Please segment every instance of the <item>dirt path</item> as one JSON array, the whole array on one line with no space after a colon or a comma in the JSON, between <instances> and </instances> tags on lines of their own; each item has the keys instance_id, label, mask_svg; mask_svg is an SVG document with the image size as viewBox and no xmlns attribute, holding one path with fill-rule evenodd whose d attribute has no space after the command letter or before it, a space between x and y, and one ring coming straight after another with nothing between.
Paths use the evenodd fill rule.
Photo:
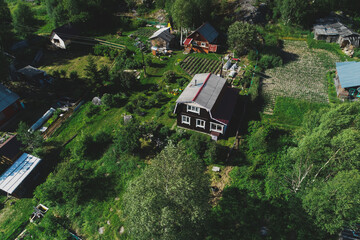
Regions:
<instances>
[{"instance_id":1,"label":"dirt path","mask_svg":"<svg viewBox=\"0 0 360 240\"><path fill-rule=\"evenodd\" d=\"M225 168L218 173L216 173L212 172L213 177L212 178L211 185L213 189L217 189L214 191L212 191L212 197L210 201L210 202L212 205L216 205L219 201L221 199L224 188L227 186L230 181L231 178L229 174L233 168L233 166L226 166ZM210 171L212 170L210 169L209 169Z\"/></svg>"}]
</instances>

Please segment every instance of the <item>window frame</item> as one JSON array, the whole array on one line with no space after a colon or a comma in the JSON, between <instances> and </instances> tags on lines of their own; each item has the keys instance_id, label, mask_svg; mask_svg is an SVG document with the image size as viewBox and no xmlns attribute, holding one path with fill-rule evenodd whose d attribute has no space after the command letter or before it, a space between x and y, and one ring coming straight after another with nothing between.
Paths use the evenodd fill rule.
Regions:
<instances>
[{"instance_id":1,"label":"window frame","mask_svg":"<svg viewBox=\"0 0 360 240\"><path fill-rule=\"evenodd\" d=\"M187 112L191 112L195 113L200 114L200 107L196 107L191 105L187 105Z\"/></svg>"},{"instance_id":2,"label":"window frame","mask_svg":"<svg viewBox=\"0 0 360 240\"><path fill-rule=\"evenodd\" d=\"M206 42L201 42L200 46L202 47L206 47Z\"/></svg>"},{"instance_id":3,"label":"window frame","mask_svg":"<svg viewBox=\"0 0 360 240\"><path fill-rule=\"evenodd\" d=\"M185 115L181 115L181 122L182 124L186 124L190 125L191 123L191 117ZM188 120L189 121L184 121L184 118L187 118Z\"/></svg>"},{"instance_id":4,"label":"window frame","mask_svg":"<svg viewBox=\"0 0 360 240\"><path fill-rule=\"evenodd\" d=\"M206 125L206 121L201 119L196 119L196 127L205 129ZM202 123L204 124L202 125L198 124L198 121Z\"/></svg>"},{"instance_id":5,"label":"window frame","mask_svg":"<svg viewBox=\"0 0 360 240\"><path fill-rule=\"evenodd\" d=\"M222 134L223 134L224 129L224 125L219 124L211 122L210 125L210 131L213 131L218 132ZM218 127L219 126L221 127L221 131L217 129ZM217 127L213 128L214 124L215 126Z\"/></svg>"}]
</instances>

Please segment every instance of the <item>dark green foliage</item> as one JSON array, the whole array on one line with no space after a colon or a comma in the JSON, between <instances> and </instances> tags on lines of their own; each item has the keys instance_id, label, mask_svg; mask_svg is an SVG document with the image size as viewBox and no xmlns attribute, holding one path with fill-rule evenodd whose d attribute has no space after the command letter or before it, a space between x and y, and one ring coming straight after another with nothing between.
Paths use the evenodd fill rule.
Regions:
<instances>
[{"instance_id":1,"label":"dark green foliage","mask_svg":"<svg viewBox=\"0 0 360 240\"><path fill-rule=\"evenodd\" d=\"M115 141L115 149L117 153L119 155L127 153L128 154L138 154L141 146L140 139L142 135L142 130L139 126L139 123L135 120L134 119L129 122L124 124L119 130L116 134Z\"/></svg>"},{"instance_id":2,"label":"dark green foliage","mask_svg":"<svg viewBox=\"0 0 360 240\"><path fill-rule=\"evenodd\" d=\"M23 2L19 2L16 8L13 13L13 25L15 30L18 35L25 38L32 34L34 32L33 29L36 23L33 10L31 9L29 5Z\"/></svg>"},{"instance_id":3,"label":"dark green foliage","mask_svg":"<svg viewBox=\"0 0 360 240\"><path fill-rule=\"evenodd\" d=\"M87 107L86 111L86 115L88 118L92 118L95 115L100 111L100 107L96 105L93 104L89 104Z\"/></svg>"},{"instance_id":4,"label":"dark green foliage","mask_svg":"<svg viewBox=\"0 0 360 240\"><path fill-rule=\"evenodd\" d=\"M114 65L115 72L118 71L120 71L126 69L138 69L142 67L142 63L134 57L135 53L127 49L121 51L117 57L115 59L115 67Z\"/></svg>"},{"instance_id":5,"label":"dark green foliage","mask_svg":"<svg viewBox=\"0 0 360 240\"><path fill-rule=\"evenodd\" d=\"M75 71L71 71L69 76L70 78L70 79L75 81L79 79L78 73Z\"/></svg>"},{"instance_id":6,"label":"dark green foliage","mask_svg":"<svg viewBox=\"0 0 360 240\"><path fill-rule=\"evenodd\" d=\"M336 234L342 230L344 226L351 227L355 229L360 220L359 218L360 210L360 205L358 201L360 189L360 175L358 170L352 170L350 171L342 171L336 174L334 178L327 182L321 183L317 186L310 189L304 199L304 207L315 220L316 224L323 229L332 234Z\"/></svg>"},{"instance_id":7,"label":"dark green foliage","mask_svg":"<svg viewBox=\"0 0 360 240\"><path fill-rule=\"evenodd\" d=\"M78 136L76 144L73 148L73 154L74 158L81 159L98 159L112 142L112 137L109 133L105 132L100 132L94 135L90 135L86 134L79 137Z\"/></svg>"},{"instance_id":8,"label":"dark green foliage","mask_svg":"<svg viewBox=\"0 0 360 240\"><path fill-rule=\"evenodd\" d=\"M199 159L194 159L187 155L183 146L175 146L170 144L158 155L144 171L141 176L130 183L124 196L124 211L126 215L126 228L130 236L135 239L202 239L205 235L205 224L209 208L208 204L209 198L209 182L208 177L204 175L204 167Z\"/></svg>"},{"instance_id":9,"label":"dark green foliage","mask_svg":"<svg viewBox=\"0 0 360 240\"><path fill-rule=\"evenodd\" d=\"M10 45L11 44L12 36L11 29L12 31L12 23L11 25L12 19L11 15L7 4L5 0L0 0L0 49L1 51L3 47L6 47Z\"/></svg>"},{"instance_id":10,"label":"dark green foliage","mask_svg":"<svg viewBox=\"0 0 360 240\"><path fill-rule=\"evenodd\" d=\"M309 4L308 1L298 0L276 0L275 2L274 15L276 15L280 16L283 22L287 24L291 24L304 25L308 12L309 8Z\"/></svg>"},{"instance_id":11,"label":"dark green foliage","mask_svg":"<svg viewBox=\"0 0 360 240\"><path fill-rule=\"evenodd\" d=\"M17 138L23 145L25 149L23 150L29 151L31 154L36 148L40 148L42 145L44 140L39 131L30 132L28 131L29 127L26 123L22 122L20 122L18 126L17 133Z\"/></svg>"},{"instance_id":12,"label":"dark green foliage","mask_svg":"<svg viewBox=\"0 0 360 240\"><path fill-rule=\"evenodd\" d=\"M259 33L256 28L255 26L245 22L236 22L229 26L228 33L228 43L230 47L234 50L237 55L242 55L248 52L248 51L258 47L259 45Z\"/></svg>"},{"instance_id":13,"label":"dark green foliage","mask_svg":"<svg viewBox=\"0 0 360 240\"><path fill-rule=\"evenodd\" d=\"M254 102L258 99L259 95L260 87L260 77L256 76L257 77L252 78L250 87L248 92L250 95L252 101Z\"/></svg>"},{"instance_id":14,"label":"dark green foliage","mask_svg":"<svg viewBox=\"0 0 360 240\"><path fill-rule=\"evenodd\" d=\"M258 63L259 65L260 66L265 69L271 69L269 68L279 67L283 65L283 61L281 57L280 56L266 55L262 55Z\"/></svg>"},{"instance_id":15,"label":"dark green foliage","mask_svg":"<svg viewBox=\"0 0 360 240\"><path fill-rule=\"evenodd\" d=\"M60 224L59 223L60 219L58 219L50 212L49 212L40 220L42 221L38 224L31 224L27 229L24 240L37 239L47 239L52 238L50 239L72 240L73 238L69 232Z\"/></svg>"},{"instance_id":16,"label":"dark green foliage","mask_svg":"<svg viewBox=\"0 0 360 240\"><path fill-rule=\"evenodd\" d=\"M125 98L124 94L110 94L106 93L101 97L102 104L108 108L119 107L123 105L125 101L126 97Z\"/></svg>"},{"instance_id":17,"label":"dark green foliage","mask_svg":"<svg viewBox=\"0 0 360 240\"><path fill-rule=\"evenodd\" d=\"M177 79L176 80L176 81L180 88L181 87L185 87L185 85L189 80L185 78L179 78Z\"/></svg>"},{"instance_id":18,"label":"dark green foliage","mask_svg":"<svg viewBox=\"0 0 360 240\"><path fill-rule=\"evenodd\" d=\"M166 3L167 6L171 7L171 15L176 25L180 28L180 27L191 28L195 29L196 28L208 20L210 17L212 6L212 0L177 0L171 1L171 0Z\"/></svg>"},{"instance_id":19,"label":"dark green foliage","mask_svg":"<svg viewBox=\"0 0 360 240\"><path fill-rule=\"evenodd\" d=\"M172 71L168 71L164 73L163 77L163 81L166 83L175 83L176 81L176 76L175 72Z\"/></svg>"},{"instance_id":20,"label":"dark green foliage","mask_svg":"<svg viewBox=\"0 0 360 240\"><path fill-rule=\"evenodd\" d=\"M119 50L109 47L105 45L98 44L94 46L94 54L98 56L104 56L108 57L112 60L115 59L118 54L119 54Z\"/></svg>"}]
</instances>

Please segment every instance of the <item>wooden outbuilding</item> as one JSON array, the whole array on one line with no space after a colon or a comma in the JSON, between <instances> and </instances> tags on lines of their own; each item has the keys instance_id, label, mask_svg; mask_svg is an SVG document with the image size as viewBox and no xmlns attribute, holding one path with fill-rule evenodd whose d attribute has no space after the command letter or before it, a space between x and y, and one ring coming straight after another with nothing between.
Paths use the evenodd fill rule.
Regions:
<instances>
[{"instance_id":1,"label":"wooden outbuilding","mask_svg":"<svg viewBox=\"0 0 360 240\"><path fill-rule=\"evenodd\" d=\"M70 23L66 24L53 30L50 36L50 40L53 45L57 47L62 49L66 49L69 45L70 44L72 39L76 38L76 37L78 34L78 32L76 28Z\"/></svg>"},{"instance_id":2,"label":"wooden outbuilding","mask_svg":"<svg viewBox=\"0 0 360 240\"><path fill-rule=\"evenodd\" d=\"M174 42L175 36L171 34L170 29L170 27L165 27L167 28L162 28L152 34L153 35L149 38L151 42L151 46L153 47L157 47L159 49L163 49L167 50L172 48Z\"/></svg>"},{"instance_id":3,"label":"wooden outbuilding","mask_svg":"<svg viewBox=\"0 0 360 240\"><path fill-rule=\"evenodd\" d=\"M19 100L20 98L19 96L1 84L0 85L0 125L4 124L5 123L12 118L15 114L21 110L21 105Z\"/></svg>"},{"instance_id":4,"label":"wooden outbuilding","mask_svg":"<svg viewBox=\"0 0 360 240\"><path fill-rule=\"evenodd\" d=\"M340 22L338 18L334 17L324 18L318 19L314 27L314 38L317 40L323 40L330 43L334 42L339 44L342 48L351 45L359 48L360 39L360 35L348 28Z\"/></svg>"}]
</instances>

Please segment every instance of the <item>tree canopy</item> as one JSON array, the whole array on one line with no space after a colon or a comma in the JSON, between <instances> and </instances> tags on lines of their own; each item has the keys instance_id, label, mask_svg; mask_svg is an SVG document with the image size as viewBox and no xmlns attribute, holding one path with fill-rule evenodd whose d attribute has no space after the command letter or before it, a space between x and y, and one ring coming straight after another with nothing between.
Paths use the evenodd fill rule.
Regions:
<instances>
[{"instance_id":1,"label":"tree canopy","mask_svg":"<svg viewBox=\"0 0 360 240\"><path fill-rule=\"evenodd\" d=\"M245 22L236 22L229 26L228 33L228 44L237 54L242 55L255 48L259 45L259 34L255 26Z\"/></svg>"},{"instance_id":2,"label":"tree canopy","mask_svg":"<svg viewBox=\"0 0 360 240\"><path fill-rule=\"evenodd\" d=\"M132 181L129 185L124 197L126 220L128 232L135 239L200 239L204 237L204 232L205 222L208 210L209 190L209 181L204 172L204 168L200 159L194 159L189 156L182 145L176 146L170 143L151 163L138 178Z\"/></svg>"},{"instance_id":3,"label":"tree canopy","mask_svg":"<svg viewBox=\"0 0 360 240\"><path fill-rule=\"evenodd\" d=\"M14 28L18 35L24 37L31 35L33 31L33 27L35 26L36 22L33 11L29 5L23 2L19 2L13 13L13 22Z\"/></svg>"}]
</instances>

